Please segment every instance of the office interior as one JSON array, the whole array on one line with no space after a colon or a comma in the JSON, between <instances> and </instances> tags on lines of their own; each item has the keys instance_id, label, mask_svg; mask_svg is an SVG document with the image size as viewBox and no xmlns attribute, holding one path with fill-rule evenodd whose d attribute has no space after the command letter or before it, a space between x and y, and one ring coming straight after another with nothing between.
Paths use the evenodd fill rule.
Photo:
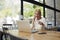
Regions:
<instances>
[{"instance_id":1,"label":"office interior","mask_svg":"<svg viewBox=\"0 0 60 40\"><path fill-rule=\"evenodd\" d=\"M60 40L60 0L0 0L0 40ZM32 20L34 16L34 11L39 8L41 11L41 16L43 16L46 20L47 24L47 28L46 26L45 31L47 33L42 33L40 34L36 32L26 33L27 32L22 32L18 31L21 29L19 29L20 25L18 26L17 20L18 21L28 20L31 27L32 23ZM22 25L24 25L23 23ZM29 28L30 28L30 27L29 26ZM28 29L28 31L29 31L29 30Z\"/></svg>"}]
</instances>

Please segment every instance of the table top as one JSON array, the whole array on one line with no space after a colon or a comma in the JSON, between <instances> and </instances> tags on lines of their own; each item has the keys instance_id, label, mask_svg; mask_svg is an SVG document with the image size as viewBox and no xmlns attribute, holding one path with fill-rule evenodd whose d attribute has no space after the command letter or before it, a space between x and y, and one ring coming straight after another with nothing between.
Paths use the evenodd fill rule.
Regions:
<instances>
[{"instance_id":1,"label":"table top","mask_svg":"<svg viewBox=\"0 0 60 40\"><path fill-rule=\"evenodd\" d=\"M20 32L17 30L9 30L8 33L14 36L21 38L25 38L29 40L60 40L60 32L54 31L46 31L46 34L44 34L32 33Z\"/></svg>"}]
</instances>

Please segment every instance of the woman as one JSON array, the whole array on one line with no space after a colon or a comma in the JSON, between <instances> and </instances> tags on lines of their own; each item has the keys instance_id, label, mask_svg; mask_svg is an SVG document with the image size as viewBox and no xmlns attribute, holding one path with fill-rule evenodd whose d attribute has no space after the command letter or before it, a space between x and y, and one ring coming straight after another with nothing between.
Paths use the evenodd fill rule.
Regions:
<instances>
[{"instance_id":1,"label":"woman","mask_svg":"<svg viewBox=\"0 0 60 40\"><path fill-rule=\"evenodd\" d=\"M47 25L45 18L41 16L41 12L40 9L36 9L34 15L33 22L32 20L33 25L32 29L34 29L40 32L44 30Z\"/></svg>"}]
</instances>

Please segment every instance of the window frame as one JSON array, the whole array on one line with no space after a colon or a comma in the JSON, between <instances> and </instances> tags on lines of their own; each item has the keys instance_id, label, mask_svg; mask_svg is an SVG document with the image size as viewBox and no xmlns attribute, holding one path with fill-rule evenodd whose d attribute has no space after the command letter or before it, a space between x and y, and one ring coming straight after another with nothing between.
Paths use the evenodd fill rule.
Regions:
<instances>
[{"instance_id":1,"label":"window frame","mask_svg":"<svg viewBox=\"0 0 60 40\"><path fill-rule=\"evenodd\" d=\"M56 9L56 0L52 0L54 1L54 7L49 6L45 4L45 0L43 0L43 3L38 2L33 0L21 0L21 15L23 15L23 1L30 2L30 3L38 5L43 7L43 12L44 16L43 14L44 18L46 16L45 13L45 8L47 8L53 10L54 10L54 26L56 26L56 11L59 12L60 12L60 10L58 9Z\"/></svg>"}]
</instances>

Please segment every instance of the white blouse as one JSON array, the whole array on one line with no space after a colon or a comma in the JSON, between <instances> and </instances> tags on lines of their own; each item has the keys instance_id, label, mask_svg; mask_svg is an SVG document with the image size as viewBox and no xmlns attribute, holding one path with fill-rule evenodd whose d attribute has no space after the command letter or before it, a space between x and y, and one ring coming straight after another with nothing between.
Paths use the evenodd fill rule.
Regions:
<instances>
[{"instance_id":1,"label":"white blouse","mask_svg":"<svg viewBox=\"0 0 60 40\"><path fill-rule=\"evenodd\" d=\"M35 29L41 29L42 27L43 26L39 24L39 21L43 23L45 26L46 27L47 27L47 23L44 17L40 17L42 18L39 20L35 19L34 23Z\"/></svg>"}]
</instances>

